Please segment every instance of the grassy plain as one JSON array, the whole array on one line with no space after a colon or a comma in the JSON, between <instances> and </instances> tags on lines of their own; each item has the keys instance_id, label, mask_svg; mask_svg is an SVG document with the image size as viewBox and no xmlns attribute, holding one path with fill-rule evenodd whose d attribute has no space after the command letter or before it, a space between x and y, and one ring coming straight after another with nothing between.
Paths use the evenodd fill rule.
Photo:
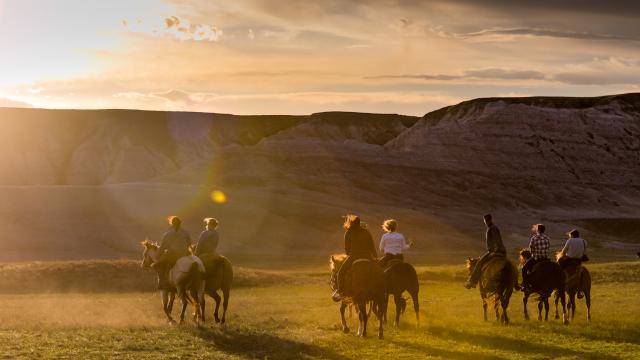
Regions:
<instances>
[{"instance_id":1,"label":"grassy plain","mask_svg":"<svg viewBox=\"0 0 640 360\"><path fill-rule=\"evenodd\" d=\"M521 294L515 293L509 310L513 324L502 326L492 321L484 322L478 292L462 288L464 272L460 266L439 266L419 267L421 283L420 301L422 324L417 329L411 310L403 316L400 327L385 326L385 340L375 339L375 319L368 339L355 337L356 319L350 319L351 334L343 334L339 328L338 307L330 300L325 274L317 272L295 272L275 274L281 281L269 282L267 286L246 285L233 290L227 324L223 326L211 324L211 302L208 298L208 325L199 328L190 322L181 326L168 326L161 311L159 295L152 292L110 291L52 292L40 293L26 289L14 294L5 291L0 297L0 358L54 358L58 359L103 358L157 359L161 358L272 359L525 359L640 359L640 264L636 262L591 264L590 269L594 276L592 318L591 324L586 323L584 302L579 302L576 319L567 327L558 322L523 321ZM265 273L247 271L245 275L264 277Z\"/></svg>"}]
</instances>

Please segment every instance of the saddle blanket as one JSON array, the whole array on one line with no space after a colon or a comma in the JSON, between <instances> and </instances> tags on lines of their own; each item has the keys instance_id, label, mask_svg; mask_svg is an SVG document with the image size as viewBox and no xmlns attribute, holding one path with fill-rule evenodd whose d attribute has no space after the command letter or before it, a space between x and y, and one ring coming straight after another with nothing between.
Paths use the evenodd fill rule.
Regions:
<instances>
[{"instance_id":1,"label":"saddle blanket","mask_svg":"<svg viewBox=\"0 0 640 360\"><path fill-rule=\"evenodd\" d=\"M169 278L173 284L178 284L186 275L194 262L197 263L199 271L204 274L205 273L205 269L204 265L201 260L197 257L193 255L190 255L179 258L173 268L171 269Z\"/></svg>"}]
</instances>

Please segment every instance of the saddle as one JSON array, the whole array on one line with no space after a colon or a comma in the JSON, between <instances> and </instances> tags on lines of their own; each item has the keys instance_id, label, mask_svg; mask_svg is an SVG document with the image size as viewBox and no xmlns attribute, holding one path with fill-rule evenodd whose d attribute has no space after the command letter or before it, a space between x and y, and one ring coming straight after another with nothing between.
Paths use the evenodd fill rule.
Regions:
<instances>
[{"instance_id":1,"label":"saddle","mask_svg":"<svg viewBox=\"0 0 640 360\"><path fill-rule=\"evenodd\" d=\"M390 270L393 266L404 263L404 261L399 259L392 259L387 262L385 268L384 266L384 271L385 273Z\"/></svg>"}]
</instances>

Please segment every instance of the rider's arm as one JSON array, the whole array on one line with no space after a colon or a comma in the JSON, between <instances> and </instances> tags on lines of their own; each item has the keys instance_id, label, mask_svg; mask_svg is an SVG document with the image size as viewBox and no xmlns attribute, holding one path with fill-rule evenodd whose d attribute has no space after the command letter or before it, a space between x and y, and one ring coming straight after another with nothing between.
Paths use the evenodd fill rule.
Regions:
<instances>
[{"instance_id":1,"label":"rider's arm","mask_svg":"<svg viewBox=\"0 0 640 360\"><path fill-rule=\"evenodd\" d=\"M161 253L168 249L167 248L169 244L169 232L166 232L161 240L159 250L160 254Z\"/></svg>"},{"instance_id":2,"label":"rider's arm","mask_svg":"<svg viewBox=\"0 0 640 360\"><path fill-rule=\"evenodd\" d=\"M204 239L205 232L202 232L200 235L194 251L194 255L199 256L202 250Z\"/></svg>"},{"instance_id":3,"label":"rider's arm","mask_svg":"<svg viewBox=\"0 0 640 360\"><path fill-rule=\"evenodd\" d=\"M406 250L410 248L412 244L411 242L407 242L407 239L402 235L401 234L402 238L403 250Z\"/></svg>"},{"instance_id":4,"label":"rider's arm","mask_svg":"<svg viewBox=\"0 0 640 360\"><path fill-rule=\"evenodd\" d=\"M381 240L379 246L380 254L384 254L384 250L386 241L384 234L381 238Z\"/></svg>"}]
</instances>

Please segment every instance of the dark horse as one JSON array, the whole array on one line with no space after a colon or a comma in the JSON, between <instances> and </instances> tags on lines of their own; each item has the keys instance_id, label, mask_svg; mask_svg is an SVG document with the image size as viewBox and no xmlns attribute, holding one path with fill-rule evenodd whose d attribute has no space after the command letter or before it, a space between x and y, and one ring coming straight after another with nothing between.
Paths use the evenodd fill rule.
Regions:
<instances>
[{"instance_id":1,"label":"dark horse","mask_svg":"<svg viewBox=\"0 0 640 360\"><path fill-rule=\"evenodd\" d=\"M483 305L484 316L485 322L487 319L487 299L493 298L496 320L500 321L504 324L509 324L509 319L507 313L507 308L512 294L517 281L517 269L515 265L504 256L494 256L487 261L481 270L481 274L479 287ZM466 264L470 274L479 260L478 258L467 258ZM500 314L500 307L502 307L502 314Z\"/></svg>"},{"instance_id":2,"label":"dark horse","mask_svg":"<svg viewBox=\"0 0 640 360\"><path fill-rule=\"evenodd\" d=\"M385 285L386 291L383 314L385 324L387 320L387 308L389 300L389 296L393 294L396 309L394 325L398 327L400 316L406 309L407 304L406 299L402 297L403 292L407 291L411 297L416 317L416 323L419 327L419 305L418 298L419 286L417 274L415 269L411 264L397 260L392 260L384 271L385 277Z\"/></svg>"},{"instance_id":3,"label":"dark horse","mask_svg":"<svg viewBox=\"0 0 640 360\"><path fill-rule=\"evenodd\" d=\"M591 301L591 297L590 293L591 287L591 278L590 273L587 268L578 263L567 266L565 269L566 279L566 284L565 286L569 299L567 306L571 320L574 320L576 305L576 294L578 298L584 296L587 309L587 321L591 321L590 311ZM555 317L559 318L558 309L558 294L556 294L555 299L556 312Z\"/></svg>"},{"instance_id":4,"label":"dark horse","mask_svg":"<svg viewBox=\"0 0 640 360\"><path fill-rule=\"evenodd\" d=\"M539 313L538 320L542 320L542 309L544 305L545 313L544 320L548 321L549 305L549 298L555 290L562 303L563 311L563 323L568 325L568 320L566 316L565 291L565 275L558 263L547 260L543 260L534 265L529 276L529 280L531 287L523 289L524 296L523 298L524 314L525 320L529 320L529 315L527 309L528 298L533 293L539 294L538 303L538 307ZM520 261L522 265L531 257L531 251L528 249L522 249L520 252Z\"/></svg>"},{"instance_id":5,"label":"dark horse","mask_svg":"<svg viewBox=\"0 0 640 360\"><path fill-rule=\"evenodd\" d=\"M356 304L359 321L358 336L366 337L367 333L366 331L368 319L368 315L366 307L367 303L371 303L372 308L379 321L378 336L379 340L383 338L383 314L385 293L383 273L381 268L373 261L365 259L355 260L345 278L345 292L346 297L342 301L340 309L343 332L347 333L349 331L344 314L346 308L351 303ZM332 288L335 288L338 268L339 269L345 260L346 255L332 255L330 258L331 280Z\"/></svg>"},{"instance_id":6,"label":"dark horse","mask_svg":"<svg viewBox=\"0 0 640 360\"><path fill-rule=\"evenodd\" d=\"M225 256L215 256L210 258L206 254L200 257L205 266L206 271L205 278L205 287L204 292L215 300L216 305L213 313L215 322L224 324L226 320L226 315L233 278L233 268L231 263ZM202 321L204 322L205 306L204 297L201 306ZM221 319L218 314L221 301L223 306L222 317ZM218 290L221 290L223 297L218 294Z\"/></svg>"}]
</instances>

